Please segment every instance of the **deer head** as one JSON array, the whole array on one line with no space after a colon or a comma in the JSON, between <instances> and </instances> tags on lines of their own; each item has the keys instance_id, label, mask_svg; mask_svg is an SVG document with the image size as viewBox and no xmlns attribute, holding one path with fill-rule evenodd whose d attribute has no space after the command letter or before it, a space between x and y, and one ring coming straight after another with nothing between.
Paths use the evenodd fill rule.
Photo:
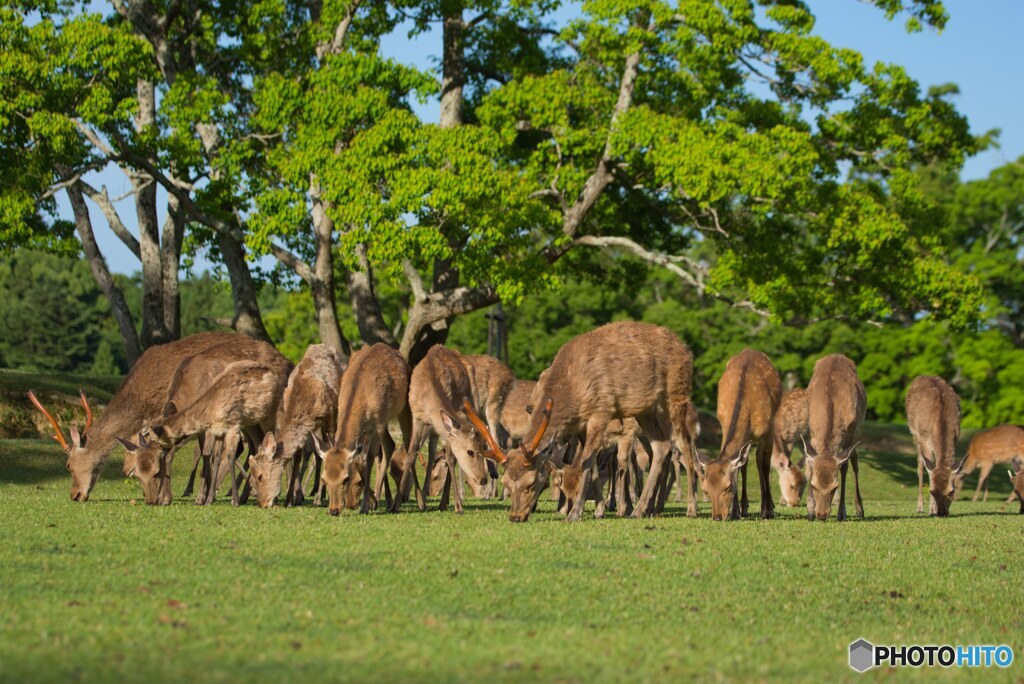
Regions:
<instances>
[{"instance_id":1,"label":"deer head","mask_svg":"<svg viewBox=\"0 0 1024 684\"><path fill-rule=\"evenodd\" d=\"M71 499L75 501L86 502L96 482L104 461L88 451L87 445L93 421L92 412L85 395L84 390L80 390L80 400L86 414L86 426L80 434L76 426L72 425L69 431L71 442L67 441L56 419L45 409L31 389L27 395L33 404L46 418L55 430L54 438L61 446L68 458L66 466L72 477Z\"/></svg>"},{"instance_id":2,"label":"deer head","mask_svg":"<svg viewBox=\"0 0 1024 684\"><path fill-rule=\"evenodd\" d=\"M549 459L537 453L550 421L554 401L549 398L542 410L542 417L539 427L531 440L505 454L502 450L481 419L475 413L467 401L464 407L467 416L486 441L489 448L483 455L487 458L505 466L502 482L509 495L511 505L510 522L525 522L534 508L539 497L547 481L546 469L542 467L549 460L559 469L564 465L553 458Z\"/></svg>"},{"instance_id":3,"label":"deer head","mask_svg":"<svg viewBox=\"0 0 1024 684\"><path fill-rule=\"evenodd\" d=\"M256 495L258 505L263 508L271 508L280 494L282 477L285 463L284 454L284 442L276 439L273 432L268 432L254 455L250 455L248 459L251 482Z\"/></svg>"},{"instance_id":4,"label":"deer head","mask_svg":"<svg viewBox=\"0 0 1024 684\"><path fill-rule=\"evenodd\" d=\"M360 441L352 448L331 444L330 439L323 441L314 433L313 440L315 451L323 460L321 477L328 495L329 514L336 517L343 508L356 508L359 504L359 498L363 489L363 471L365 464L364 444Z\"/></svg>"},{"instance_id":5,"label":"deer head","mask_svg":"<svg viewBox=\"0 0 1024 684\"><path fill-rule=\"evenodd\" d=\"M778 474L782 499L785 505L791 507L798 506L806 484L806 478L803 472L804 461L794 465L788 456L783 455L773 460L773 464Z\"/></svg>"},{"instance_id":6,"label":"deer head","mask_svg":"<svg viewBox=\"0 0 1024 684\"><path fill-rule=\"evenodd\" d=\"M481 422L478 426L471 418L469 423L459 419L440 409L441 419L446 432L445 436L447 443L460 466L466 473L468 482L474 492L489 484L489 477L484 459L489 448L489 432L484 433L488 428ZM467 417L472 410L466 400L464 407Z\"/></svg>"},{"instance_id":7,"label":"deer head","mask_svg":"<svg viewBox=\"0 0 1024 684\"><path fill-rule=\"evenodd\" d=\"M833 496L839 485L838 477L841 466L847 462L859 443L851 446L836 455L824 454L819 454L804 439L801 434L805 456L810 472L809 484L814 498L814 515L818 520L825 521L828 517L831 511Z\"/></svg>"},{"instance_id":8,"label":"deer head","mask_svg":"<svg viewBox=\"0 0 1024 684\"><path fill-rule=\"evenodd\" d=\"M1013 458L1012 462L1012 466L1015 470L1008 470L1014 491L1020 503L1020 514L1024 514L1024 459L1018 456Z\"/></svg>"},{"instance_id":9,"label":"deer head","mask_svg":"<svg viewBox=\"0 0 1024 684\"><path fill-rule=\"evenodd\" d=\"M169 488L163 485L169 474L164 472L166 452L156 441L148 441L145 432L139 432L137 444L119 437L115 438L133 458L134 466L128 474L137 478L142 486L144 498L147 505L168 505L172 502Z\"/></svg>"},{"instance_id":10,"label":"deer head","mask_svg":"<svg viewBox=\"0 0 1024 684\"><path fill-rule=\"evenodd\" d=\"M736 490L736 475L739 469L746 464L753 443L744 444L735 454L729 455L723 452L718 459L711 460L703 452L697 451L697 459L703 471L703 480L701 487L711 502L713 520L718 521L737 518L733 513Z\"/></svg>"},{"instance_id":11,"label":"deer head","mask_svg":"<svg viewBox=\"0 0 1024 684\"><path fill-rule=\"evenodd\" d=\"M952 469L937 467L936 461L922 454L921 458L929 475L931 497L935 504L935 515L939 517L948 517L950 505L957 493L956 481L958 472L962 469L963 461L956 467Z\"/></svg>"}]
</instances>

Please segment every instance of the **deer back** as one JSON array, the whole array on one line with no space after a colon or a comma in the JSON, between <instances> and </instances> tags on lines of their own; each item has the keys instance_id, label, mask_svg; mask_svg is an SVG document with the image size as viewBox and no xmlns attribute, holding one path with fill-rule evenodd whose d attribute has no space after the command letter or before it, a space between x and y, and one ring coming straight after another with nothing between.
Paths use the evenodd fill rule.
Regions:
<instances>
[{"instance_id":1,"label":"deer back","mask_svg":"<svg viewBox=\"0 0 1024 684\"><path fill-rule=\"evenodd\" d=\"M439 411L443 410L450 415L458 415L462 410L463 401L472 399L471 388L468 372L462 361L463 355L455 350L439 345L430 348L422 361L413 369L409 392L409 405L415 421L433 425L438 434L445 434L441 427Z\"/></svg>"},{"instance_id":2,"label":"deer back","mask_svg":"<svg viewBox=\"0 0 1024 684\"><path fill-rule=\"evenodd\" d=\"M908 389L906 397L906 407L908 426L916 443L928 459L932 460L940 468L951 469L954 464L956 443L959 438L961 414L959 397L953 389L941 378L933 376L917 376Z\"/></svg>"},{"instance_id":3,"label":"deer back","mask_svg":"<svg viewBox=\"0 0 1024 684\"><path fill-rule=\"evenodd\" d=\"M398 417L407 405L410 372L408 365L400 353L382 342L359 350L352 355L340 383L337 408L337 427L334 443L336 447L352 449L361 436L381 426L385 428L390 420Z\"/></svg>"},{"instance_id":4,"label":"deer back","mask_svg":"<svg viewBox=\"0 0 1024 684\"><path fill-rule=\"evenodd\" d=\"M289 457L293 456L295 451L304 446L309 435L316 431L323 430L325 434L331 435L335 434L338 406L338 400L341 378L347 366L347 361L335 348L324 344L315 344L308 347L303 357L289 376L276 419L277 438L284 443L283 451Z\"/></svg>"},{"instance_id":5,"label":"deer back","mask_svg":"<svg viewBox=\"0 0 1024 684\"><path fill-rule=\"evenodd\" d=\"M514 443L521 442L527 438L530 425L531 417L527 410L527 406L530 405L532 393L536 383L535 381L515 380L502 406L500 422L509 435L509 439Z\"/></svg>"},{"instance_id":6,"label":"deer back","mask_svg":"<svg viewBox=\"0 0 1024 684\"><path fill-rule=\"evenodd\" d=\"M864 420L866 405L866 391L858 376L855 364L848 358L839 354L833 354L818 360L807 388L807 398L809 406L809 428L811 436L811 445L819 455L836 456L842 451L856 442L856 434Z\"/></svg>"},{"instance_id":7,"label":"deer back","mask_svg":"<svg viewBox=\"0 0 1024 684\"><path fill-rule=\"evenodd\" d=\"M989 463L999 464L1010 463L1016 455L1024 457L1024 428L1016 425L1005 424L976 433L968 446L968 455L964 465L964 470L969 473L980 466Z\"/></svg>"},{"instance_id":8,"label":"deer back","mask_svg":"<svg viewBox=\"0 0 1024 684\"><path fill-rule=\"evenodd\" d=\"M766 355L759 351L745 349L730 359L719 382L717 412L722 429L721 458L732 458L747 443L771 434L773 421L782 393L780 376Z\"/></svg>"},{"instance_id":9,"label":"deer back","mask_svg":"<svg viewBox=\"0 0 1024 684\"><path fill-rule=\"evenodd\" d=\"M773 424L773 429L776 437L784 446L788 454L800 436L808 434L809 428L809 407L806 390L802 388L794 388L783 393Z\"/></svg>"},{"instance_id":10,"label":"deer back","mask_svg":"<svg viewBox=\"0 0 1024 684\"><path fill-rule=\"evenodd\" d=\"M570 434L578 434L591 417L607 420L640 416L660 405L667 411L671 401L680 401L689 397L692 384L692 352L667 328L645 323L625 321L608 324L572 339L561 348L550 367L540 378L530 399L533 406L541 406L549 398L554 400L547 441L561 439ZM542 419L540 411L534 411L531 422L531 434L538 429Z\"/></svg>"},{"instance_id":11,"label":"deer back","mask_svg":"<svg viewBox=\"0 0 1024 684\"><path fill-rule=\"evenodd\" d=\"M499 408L504 404L510 391L516 381L510 369L503 362L489 355L463 355L462 360L469 378L472 399L471 403L478 412L485 411L488 406Z\"/></svg>"}]
</instances>

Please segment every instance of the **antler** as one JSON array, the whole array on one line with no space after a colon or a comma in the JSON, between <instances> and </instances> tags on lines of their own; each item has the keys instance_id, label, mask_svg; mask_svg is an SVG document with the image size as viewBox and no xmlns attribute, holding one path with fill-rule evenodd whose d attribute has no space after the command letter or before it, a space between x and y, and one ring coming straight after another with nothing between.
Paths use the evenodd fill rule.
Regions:
<instances>
[{"instance_id":1,"label":"antler","mask_svg":"<svg viewBox=\"0 0 1024 684\"><path fill-rule=\"evenodd\" d=\"M530 444L525 450L527 455L531 455L535 452L544 436L549 424L553 405L553 401L550 397L546 402L542 410L543 417L540 425Z\"/></svg>"},{"instance_id":2,"label":"antler","mask_svg":"<svg viewBox=\"0 0 1024 684\"><path fill-rule=\"evenodd\" d=\"M55 418L48 412L37 398L33 390L28 390L28 396L31 402L41 411L51 424L55 431L54 439L60 444L65 451L69 451L70 447L67 441L64 437L59 425Z\"/></svg>"},{"instance_id":3,"label":"antler","mask_svg":"<svg viewBox=\"0 0 1024 684\"><path fill-rule=\"evenodd\" d=\"M490 448L494 460L500 463L504 463L506 459L505 455L486 425L474 411L471 406L469 401L465 400L463 406L464 411L472 424L483 436Z\"/></svg>"},{"instance_id":4,"label":"antler","mask_svg":"<svg viewBox=\"0 0 1024 684\"><path fill-rule=\"evenodd\" d=\"M93 423L93 417L91 409L88 403L84 389L80 389L80 397L82 405L86 413L86 424L84 429L84 433L88 433Z\"/></svg>"}]
</instances>

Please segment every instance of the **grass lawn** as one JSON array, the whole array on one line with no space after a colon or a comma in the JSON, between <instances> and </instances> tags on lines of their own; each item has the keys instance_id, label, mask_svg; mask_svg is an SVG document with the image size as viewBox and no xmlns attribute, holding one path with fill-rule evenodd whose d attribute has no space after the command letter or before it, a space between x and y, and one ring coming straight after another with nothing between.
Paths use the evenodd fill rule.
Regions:
<instances>
[{"instance_id":1,"label":"grass lawn","mask_svg":"<svg viewBox=\"0 0 1024 684\"><path fill-rule=\"evenodd\" d=\"M1012 667L982 673L1000 682L1024 678L1024 517L1002 504L1009 491L1004 467L994 472L989 503L956 502L949 520L915 515L914 458L899 452L869 453L861 470L867 520L810 524L799 515L806 509L780 509L781 519L713 523L703 503L701 520L686 520L678 503L662 519L611 519L563 524L545 493L542 508L524 525L509 524L504 503L469 501L465 515L443 512L328 516L325 509L233 509L224 501L202 509L180 499L170 508L130 504L142 491L120 477L120 461L113 457L88 504L72 503L64 463L52 441L0 440L0 681L382 681L666 681L670 680L795 681L955 678L980 672L934 669L855 673L847 667L847 644L861 636L874 643L1009 644L1017 656ZM174 487L180 494L188 459L181 454Z\"/></svg>"}]
</instances>

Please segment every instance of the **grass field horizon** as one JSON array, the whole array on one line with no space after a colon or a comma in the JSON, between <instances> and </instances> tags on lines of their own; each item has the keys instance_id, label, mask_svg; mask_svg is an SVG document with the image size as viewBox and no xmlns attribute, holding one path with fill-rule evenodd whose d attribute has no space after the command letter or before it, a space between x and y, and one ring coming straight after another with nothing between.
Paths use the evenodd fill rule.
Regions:
<instances>
[{"instance_id":1,"label":"grass field horizon","mask_svg":"<svg viewBox=\"0 0 1024 684\"><path fill-rule=\"evenodd\" d=\"M564 524L545 493L539 511L524 525L509 524L506 502L468 500L466 514L405 509L399 514L328 516L325 508L232 508L225 496L211 507L197 507L178 496L170 507L146 507L137 482L120 476L120 457L112 456L88 504L73 503L60 449L45 440L0 440L3 545L0 641L0 679L7 681L229 680L284 681L653 681L680 679L743 681L887 678L885 668L858 675L847 667L847 646L860 636L874 643L1008 644L1019 658L1024 644L1024 595L1018 555L1024 541L1024 518L1003 503L1010 492L1004 468L993 471L989 503L970 503L975 476L970 477L948 520L916 515L916 470L904 427L869 424L864 431L888 450L864 453L861 472L867 519L810 524L801 509L778 508L779 519L714 523L705 502L699 520L686 519L684 504L670 503L666 516L642 520L586 517L580 524ZM897 673L909 677L955 677L978 673L937 668ZM1020 664L985 671L986 678L1020 682ZM177 458L173 489L180 495L190 458Z\"/></svg>"}]
</instances>

